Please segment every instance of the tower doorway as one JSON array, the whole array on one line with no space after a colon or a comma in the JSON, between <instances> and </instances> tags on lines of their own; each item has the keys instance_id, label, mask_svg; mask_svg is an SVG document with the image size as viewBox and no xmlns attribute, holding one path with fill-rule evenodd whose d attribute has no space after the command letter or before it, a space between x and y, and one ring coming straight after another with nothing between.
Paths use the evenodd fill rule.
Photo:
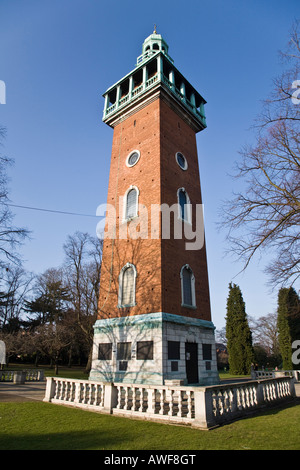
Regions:
<instances>
[{"instance_id":1,"label":"tower doorway","mask_svg":"<svg viewBox=\"0 0 300 470\"><path fill-rule=\"evenodd\" d=\"M197 383L199 382L198 371L198 345L199 344L195 343L186 342L185 345L186 370L187 382L189 384Z\"/></svg>"}]
</instances>

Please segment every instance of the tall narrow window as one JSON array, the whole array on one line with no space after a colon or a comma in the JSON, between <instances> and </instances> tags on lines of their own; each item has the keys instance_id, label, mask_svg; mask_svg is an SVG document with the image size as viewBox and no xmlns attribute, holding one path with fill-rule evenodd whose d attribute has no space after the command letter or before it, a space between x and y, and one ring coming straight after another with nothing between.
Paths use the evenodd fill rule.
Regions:
<instances>
[{"instance_id":1,"label":"tall narrow window","mask_svg":"<svg viewBox=\"0 0 300 470\"><path fill-rule=\"evenodd\" d=\"M122 269L119 278L119 297L118 306L119 308L126 307L130 307L135 305L136 276L136 269L134 265L127 263Z\"/></svg>"},{"instance_id":2,"label":"tall narrow window","mask_svg":"<svg viewBox=\"0 0 300 470\"><path fill-rule=\"evenodd\" d=\"M124 197L124 211L123 216L125 221L132 218L137 216L138 214L138 199L139 193L138 188L134 186L130 186Z\"/></svg>"},{"instance_id":3,"label":"tall narrow window","mask_svg":"<svg viewBox=\"0 0 300 470\"><path fill-rule=\"evenodd\" d=\"M124 272L123 274L122 293L122 304L125 305L129 305L133 303L134 301L134 271L132 267L128 267Z\"/></svg>"},{"instance_id":4,"label":"tall narrow window","mask_svg":"<svg viewBox=\"0 0 300 470\"><path fill-rule=\"evenodd\" d=\"M180 277L181 275L181 284L182 302L182 306L191 307L195 308L196 307L195 296L195 280L193 272L189 266L190 265L186 265L182 267Z\"/></svg>"},{"instance_id":5,"label":"tall narrow window","mask_svg":"<svg viewBox=\"0 0 300 470\"><path fill-rule=\"evenodd\" d=\"M186 208L187 200L185 191L181 190L179 192L179 196L180 214L182 219L185 220L186 218Z\"/></svg>"},{"instance_id":6,"label":"tall narrow window","mask_svg":"<svg viewBox=\"0 0 300 470\"><path fill-rule=\"evenodd\" d=\"M137 212L136 209L137 197L137 193L135 189L132 189L128 192L127 197L126 216L127 219L135 216Z\"/></svg>"},{"instance_id":7,"label":"tall narrow window","mask_svg":"<svg viewBox=\"0 0 300 470\"><path fill-rule=\"evenodd\" d=\"M186 191L184 188L180 188L177 192L178 203L179 213L179 218L180 218L186 222L191 222L190 210L190 200Z\"/></svg>"}]
</instances>

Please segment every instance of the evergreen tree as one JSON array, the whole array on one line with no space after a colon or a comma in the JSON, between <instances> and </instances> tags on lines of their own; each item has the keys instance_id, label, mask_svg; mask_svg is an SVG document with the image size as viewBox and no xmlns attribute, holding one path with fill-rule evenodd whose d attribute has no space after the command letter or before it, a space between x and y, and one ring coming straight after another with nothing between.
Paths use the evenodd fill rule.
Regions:
<instances>
[{"instance_id":1,"label":"evergreen tree","mask_svg":"<svg viewBox=\"0 0 300 470\"><path fill-rule=\"evenodd\" d=\"M254 359L254 353L252 343L252 335L248 323L247 316L245 310L245 304L239 286L230 284L229 287L229 295L227 301L226 331L227 343L227 348L229 355L229 364L231 373L238 374L246 374L250 373L251 365Z\"/></svg>"},{"instance_id":2,"label":"evergreen tree","mask_svg":"<svg viewBox=\"0 0 300 470\"><path fill-rule=\"evenodd\" d=\"M52 267L39 276L35 289L37 294L35 298L30 301L25 301L24 310L29 313L31 317L27 326L33 328L46 323L57 323L63 318L66 311L68 310L70 297L69 291L67 287L65 287L61 270L53 268Z\"/></svg>"},{"instance_id":3,"label":"evergreen tree","mask_svg":"<svg viewBox=\"0 0 300 470\"><path fill-rule=\"evenodd\" d=\"M300 338L300 307L299 298L294 288L290 287L291 288L280 288L278 296L277 325L279 337L279 343L280 353L282 357L282 368L286 370L293 369L292 358L292 345L293 341Z\"/></svg>"}]
</instances>

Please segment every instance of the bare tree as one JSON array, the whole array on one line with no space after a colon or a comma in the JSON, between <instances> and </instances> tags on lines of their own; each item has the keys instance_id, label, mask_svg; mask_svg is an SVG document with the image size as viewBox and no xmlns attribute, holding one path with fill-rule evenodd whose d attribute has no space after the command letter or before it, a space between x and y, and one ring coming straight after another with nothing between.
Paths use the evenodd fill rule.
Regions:
<instances>
[{"instance_id":1,"label":"bare tree","mask_svg":"<svg viewBox=\"0 0 300 470\"><path fill-rule=\"evenodd\" d=\"M30 338L32 350L50 358L52 363L54 363L55 367L55 374L58 375L58 368L59 360L61 356L62 352L68 348L72 342L73 337L72 332L68 324L67 325L64 321L60 321L55 324L53 323L44 324L39 326L31 333Z\"/></svg>"},{"instance_id":2,"label":"bare tree","mask_svg":"<svg viewBox=\"0 0 300 470\"><path fill-rule=\"evenodd\" d=\"M2 279L0 281L0 329L3 329L13 331L19 328L21 319L22 312L25 300L29 293L30 292L34 274L26 272L21 266L12 264L3 271Z\"/></svg>"},{"instance_id":3,"label":"bare tree","mask_svg":"<svg viewBox=\"0 0 300 470\"><path fill-rule=\"evenodd\" d=\"M271 313L267 315L257 318L249 318L249 322L254 344L259 345L265 350L268 356L279 356L278 330L277 325L277 313Z\"/></svg>"},{"instance_id":4,"label":"bare tree","mask_svg":"<svg viewBox=\"0 0 300 470\"><path fill-rule=\"evenodd\" d=\"M295 89L300 83L300 58L299 25L297 21L291 33L287 51L280 54L289 66L280 77L274 81L274 89L269 99L264 102L264 108L255 125L257 131L256 144L246 146L241 152L241 159L236 166L235 177L244 181L243 190L235 194L232 200L226 202L222 209L222 220L220 225L228 228L229 251L234 253L244 263L243 269L247 268L254 255L268 251L275 256L266 269L272 285L294 284L300 275L300 242L299 238L300 216L300 99L296 98Z\"/></svg>"},{"instance_id":5,"label":"bare tree","mask_svg":"<svg viewBox=\"0 0 300 470\"><path fill-rule=\"evenodd\" d=\"M20 258L17 253L16 250L22 243L25 238L28 237L29 232L26 229L13 226L13 215L9 206L9 202L7 182L8 182L7 169L13 162L13 160L4 155L0 155L0 269L6 269L8 262L20 263ZM1 145L6 133L6 129L0 126L0 145Z\"/></svg>"},{"instance_id":6,"label":"bare tree","mask_svg":"<svg viewBox=\"0 0 300 470\"><path fill-rule=\"evenodd\" d=\"M83 332L87 341L90 346L90 353L87 368L88 370L90 367L93 337L93 326L97 318L99 287L101 266L102 254L102 241L96 238L91 237L88 233L77 232L73 235L68 237L64 247L66 257L65 264L65 270L69 292L71 297L71 303L77 319L78 324Z\"/></svg>"}]
</instances>

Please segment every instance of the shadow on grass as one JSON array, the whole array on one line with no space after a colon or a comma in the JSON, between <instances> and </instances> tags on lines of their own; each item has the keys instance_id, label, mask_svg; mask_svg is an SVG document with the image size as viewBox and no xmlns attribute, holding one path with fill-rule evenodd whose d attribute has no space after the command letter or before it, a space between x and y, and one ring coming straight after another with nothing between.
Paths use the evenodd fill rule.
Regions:
<instances>
[{"instance_id":1,"label":"shadow on grass","mask_svg":"<svg viewBox=\"0 0 300 470\"><path fill-rule=\"evenodd\" d=\"M82 431L60 432L45 434L19 434L15 435L11 434L6 436L0 434L0 450L94 450L108 449L115 448L126 448L126 441L128 445L128 440L123 438L110 430L109 434L104 431Z\"/></svg>"}]
</instances>

